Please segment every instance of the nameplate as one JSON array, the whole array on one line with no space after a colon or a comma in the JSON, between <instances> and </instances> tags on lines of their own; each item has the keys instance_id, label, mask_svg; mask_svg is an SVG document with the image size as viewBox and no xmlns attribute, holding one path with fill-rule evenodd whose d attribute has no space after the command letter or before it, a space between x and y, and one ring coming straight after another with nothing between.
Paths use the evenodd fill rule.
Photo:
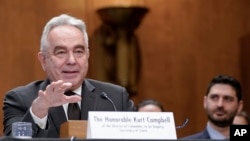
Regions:
<instances>
[{"instance_id":1,"label":"nameplate","mask_svg":"<svg viewBox=\"0 0 250 141\"><path fill-rule=\"evenodd\" d=\"M250 137L250 125L231 125L230 128L230 141L236 141L243 140Z\"/></svg>"},{"instance_id":2,"label":"nameplate","mask_svg":"<svg viewBox=\"0 0 250 141\"><path fill-rule=\"evenodd\" d=\"M87 139L164 139L177 139L174 117L172 112L96 112L92 111L94 112L89 112L88 116L87 135Z\"/></svg>"}]
</instances>

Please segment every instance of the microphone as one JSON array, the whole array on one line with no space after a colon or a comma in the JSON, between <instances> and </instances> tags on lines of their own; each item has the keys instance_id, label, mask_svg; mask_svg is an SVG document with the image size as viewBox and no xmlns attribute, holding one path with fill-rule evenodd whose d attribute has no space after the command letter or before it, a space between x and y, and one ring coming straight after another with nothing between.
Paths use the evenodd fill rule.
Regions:
<instances>
[{"instance_id":1,"label":"microphone","mask_svg":"<svg viewBox=\"0 0 250 141\"><path fill-rule=\"evenodd\" d=\"M106 99L112 104L115 111L117 111L116 107L114 103L109 97L107 94L108 93L103 92L102 91L101 96Z\"/></svg>"},{"instance_id":2,"label":"microphone","mask_svg":"<svg viewBox=\"0 0 250 141\"><path fill-rule=\"evenodd\" d=\"M176 126L176 129L184 128L187 124L189 120L187 117L184 122L183 121L182 125L178 126Z\"/></svg>"}]
</instances>

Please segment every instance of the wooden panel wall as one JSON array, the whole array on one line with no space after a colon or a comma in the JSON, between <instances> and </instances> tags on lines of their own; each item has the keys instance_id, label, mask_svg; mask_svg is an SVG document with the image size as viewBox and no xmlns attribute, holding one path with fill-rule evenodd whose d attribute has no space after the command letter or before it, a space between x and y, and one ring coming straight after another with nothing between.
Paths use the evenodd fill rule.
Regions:
<instances>
[{"instance_id":1,"label":"wooden panel wall","mask_svg":"<svg viewBox=\"0 0 250 141\"><path fill-rule=\"evenodd\" d=\"M245 1L200 1L184 0L170 1L160 0L156 2L150 1L146 1L151 10L139 30L141 42L141 49L143 61L142 76L139 84L141 89L136 100L150 97L161 101L167 110L174 112L177 125L180 125L187 116L190 120L186 127L177 131L179 137L202 130L206 123L206 116L203 107L203 97L205 93L207 85L212 77L221 73L227 74L237 77L241 82L240 54L239 38L247 32L247 7L249 7L249 3ZM250 100L249 94L245 93L246 103ZM250 111L249 107L245 107Z\"/></svg>"},{"instance_id":2,"label":"wooden panel wall","mask_svg":"<svg viewBox=\"0 0 250 141\"><path fill-rule=\"evenodd\" d=\"M138 94L132 97L136 104L141 100L148 98L153 98L158 100L163 103L168 112L173 110L176 122L176 125L180 125L187 116L190 120L185 128L177 130L178 138L196 132L203 129L205 125L206 119L202 104L207 84L213 76L222 73L232 75L241 80L242 73L241 61L239 39L247 33L250 28L249 19L249 10L247 9L250 5L247 0L223 0L219 1L215 0L205 1L179 0L144 0L144 3L150 10L136 32L140 40L142 60L142 67L141 76L139 82L139 90ZM96 13L97 4L104 5L106 1L98 0L89 0L69 1L65 0L43 1L28 0L22 1L0 0L0 63L1 69L0 78L0 90L2 100L6 92L12 88L29 82L38 79L42 79L45 77L42 71L36 55L39 49L40 37L44 24L53 16L63 13L67 13L85 20L87 24L90 37L99 25L100 21ZM95 78L95 66L91 66L89 73L89 77ZM95 49L91 48L91 56L94 57L95 53ZM249 103L250 98L247 94L244 99ZM2 111L0 111L0 121L2 124ZM250 112L249 106L245 108ZM4 126L0 126L1 132Z\"/></svg>"}]
</instances>

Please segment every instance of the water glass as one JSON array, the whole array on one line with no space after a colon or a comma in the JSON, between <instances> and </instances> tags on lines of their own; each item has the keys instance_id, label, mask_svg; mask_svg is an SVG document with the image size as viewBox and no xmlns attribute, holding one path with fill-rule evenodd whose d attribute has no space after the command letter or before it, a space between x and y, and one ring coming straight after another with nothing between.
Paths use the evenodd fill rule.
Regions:
<instances>
[{"instance_id":1,"label":"water glass","mask_svg":"<svg viewBox=\"0 0 250 141\"><path fill-rule=\"evenodd\" d=\"M32 136L32 123L28 122L16 122L12 123L12 136L16 138L31 138Z\"/></svg>"}]
</instances>

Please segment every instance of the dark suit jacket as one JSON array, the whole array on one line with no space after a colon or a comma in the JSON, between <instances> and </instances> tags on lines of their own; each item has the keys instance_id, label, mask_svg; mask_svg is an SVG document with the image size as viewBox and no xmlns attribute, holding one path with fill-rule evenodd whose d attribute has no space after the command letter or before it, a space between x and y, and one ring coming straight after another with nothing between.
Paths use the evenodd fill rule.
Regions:
<instances>
[{"instance_id":1,"label":"dark suit jacket","mask_svg":"<svg viewBox=\"0 0 250 141\"><path fill-rule=\"evenodd\" d=\"M181 138L182 139L186 140L199 139L211 139L208 133L207 129L204 129L204 130L195 134L191 135Z\"/></svg>"},{"instance_id":2,"label":"dark suit jacket","mask_svg":"<svg viewBox=\"0 0 250 141\"><path fill-rule=\"evenodd\" d=\"M48 79L44 81L37 81L30 83L25 86L18 87L9 91L6 95L4 99L4 103L3 107L4 113L4 122L3 120L4 128L4 135L11 135L11 125L13 122L22 121L31 122L33 127L33 137L45 137L54 138L59 137L60 127L62 123L66 122L66 116L62 106L50 108L49 110L48 117L47 126L45 130L38 127L34 122L29 109L33 101L38 95L38 90L45 90L46 86L50 83ZM98 81L89 79L85 79L82 88L81 114L81 120L87 120L88 116L88 111L115 111L114 107L111 102L101 96L102 91L103 92L107 93L109 97L113 102L118 112L119 111L133 111L135 110L133 101L130 100L127 92L125 88L120 86L108 83Z\"/></svg>"}]
</instances>

